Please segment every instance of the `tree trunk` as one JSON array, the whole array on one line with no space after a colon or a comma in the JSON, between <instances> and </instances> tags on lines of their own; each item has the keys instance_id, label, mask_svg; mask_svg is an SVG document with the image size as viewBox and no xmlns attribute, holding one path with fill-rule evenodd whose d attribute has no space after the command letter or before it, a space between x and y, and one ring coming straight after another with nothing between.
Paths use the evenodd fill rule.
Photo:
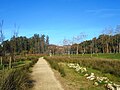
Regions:
<instances>
[{"instance_id":1,"label":"tree trunk","mask_svg":"<svg viewBox=\"0 0 120 90\"><path fill-rule=\"evenodd\" d=\"M11 56L10 58L9 65L9 69L11 69Z\"/></svg>"},{"instance_id":2,"label":"tree trunk","mask_svg":"<svg viewBox=\"0 0 120 90\"><path fill-rule=\"evenodd\" d=\"M78 54L79 48L79 44L77 44L77 48L76 52L77 56L79 53Z\"/></svg>"},{"instance_id":3,"label":"tree trunk","mask_svg":"<svg viewBox=\"0 0 120 90\"><path fill-rule=\"evenodd\" d=\"M1 56L1 67L3 64L2 60L3 61Z\"/></svg>"},{"instance_id":4,"label":"tree trunk","mask_svg":"<svg viewBox=\"0 0 120 90\"><path fill-rule=\"evenodd\" d=\"M109 53L109 47L108 42L106 45L107 53Z\"/></svg>"},{"instance_id":5,"label":"tree trunk","mask_svg":"<svg viewBox=\"0 0 120 90\"><path fill-rule=\"evenodd\" d=\"M120 52L120 42L119 44L119 54Z\"/></svg>"},{"instance_id":6,"label":"tree trunk","mask_svg":"<svg viewBox=\"0 0 120 90\"><path fill-rule=\"evenodd\" d=\"M91 56L92 58L93 49L91 47Z\"/></svg>"}]
</instances>

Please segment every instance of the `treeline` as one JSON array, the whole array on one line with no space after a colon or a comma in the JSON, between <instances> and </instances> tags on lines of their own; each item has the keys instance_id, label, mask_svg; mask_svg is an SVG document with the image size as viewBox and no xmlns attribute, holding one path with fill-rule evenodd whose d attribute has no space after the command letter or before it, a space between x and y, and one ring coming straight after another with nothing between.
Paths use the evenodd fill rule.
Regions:
<instances>
[{"instance_id":1,"label":"treeline","mask_svg":"<svg viewBox=\"0 0 120 90\"><path fill-rule=\"evenodd\" d=\"M89 53L120 53L120 34L111 35L105 34L100 35L97 39L96 37L91 40L87 40L83 42L82 42L79 44L73 44L71 47L71 52L77 53L75 52L77 52L77 48L78 48L78 52L79 54L82 53L82 54Z\"/></svg>"},{"instance_id":2,"label":"treeline","mask_svg":"<svg viewBox=\"0 0 120 90\"><path fill-rule=\"evenodd\" d=\"M49 36L41 35L37 34L33 34L35 35L33 36L29 38L28 38L24 36L17 37L13 36L10 40L3 41L0 45L0 54L1 56L13 54L15 55L24 54L43 54L47 53L48 49L49 41Z\"/></svg>"}]
</instances>

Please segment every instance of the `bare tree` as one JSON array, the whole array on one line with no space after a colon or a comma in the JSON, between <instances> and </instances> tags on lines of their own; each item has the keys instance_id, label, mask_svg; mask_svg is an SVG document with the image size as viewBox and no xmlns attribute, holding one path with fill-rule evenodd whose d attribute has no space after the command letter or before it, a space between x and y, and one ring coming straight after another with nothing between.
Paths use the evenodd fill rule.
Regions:
<instances>
[{"instance_id":1,"label":"bare tree","mask_svg":"<svg viewBox=\"0 0 120 90\"><path fill-rule=\"evenodd\" d=\"M20 26L17 26L15 22L14 27L14 36L17 37L18 37L18 33L19 33Z\"/></svg>"},{"instance_id":2,"label":"bare tree","mask_svg":"<svg viewBox=\"0 0 120 90\"><path fill-rule=\"evenodd\" d=\"M73 37L73 41L77 44L76 54L79 54L79 43L83 41L86 37L86 34L82 33L81 33L77 36ZM84 48L83 53L85 53L85 45Z\"/></svg>"},{"instance_id":3,"label":"bare tree","mask_svg":"<svg viewBox=\"0 0 120 90\"><path fill-rule=\"evenodd\" d=\"M3 19L0 24L0 43L3 48L2 41L3 43L5 36L4 38L3 31ZM0 61L2 66L2 61L3 61L1 56ZM1 54L2 56L2 51ZM4 50L3 51L4 53Z\"/></svg>"},{"instance_id":4,"label":"bare tree","mask_svg":"<svg viewBox=\"0 0 120 90\"><path fill-rule=\"evenodd\" d=\"M5 37L4 38L3 31L3 21L4 23L3 19L0 24L0 43L2 43L3 42Z\"/></svg>"},{"instance_id":5,"label":"bare tree","mask_svg":"<svg viewBox=\"0 0 120 90\"><path fill-rule=\"evenodd\" d=\"M71 42L70 40L66 39L63 40L64 50L65 51L64 54L66 51L69 56L70 54ZM66 50L66 48L67 48L67 49Z\"/></svg>"},{"instance_id":6,"label":"bare tree","mask_svg":"<svg viewBox=\"0 0 120 90\"><path fill-rule=\"evenodd\" d=\"M11 42L11 56L14 61L15 61L15 55L17 46L16 45L16 41L17 43L16 39L18 36L18 31L20 27L16 25L16 22L14 25L14 31L12 39L13 39L13 42Z\"/></svg>"},{"instance_id":7,"label":"bare tree","mask_svg":"<svg viewBox=\"0 0 120 90\"><path fill-rule=\"evenodd\" d=\"M20 27L16 25L16 22L14 25L14 33L13 38L15 39L13 43L14 43L13 47L14 45L14 54L16 51L16 47L17 49L16 42L17 42L16 39L18 36L19 29Z\"/></svg>"}]
</instances>

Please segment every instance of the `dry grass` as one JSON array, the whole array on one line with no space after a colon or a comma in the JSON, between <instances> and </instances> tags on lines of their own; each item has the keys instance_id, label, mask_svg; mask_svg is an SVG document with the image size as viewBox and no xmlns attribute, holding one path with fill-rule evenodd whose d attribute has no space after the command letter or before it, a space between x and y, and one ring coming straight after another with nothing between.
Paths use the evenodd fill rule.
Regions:
<instances>
[{"instance_id":1,"label":"dry grass","mask_svg":"<svg viewBox=\"0 0 120 90\"><path fill-rule=\"evenodd\" d=\"M93 82L86 80L86 78L84 76L77 73L72 69L68 68L65 63L59 63L63 65L66 75L65 77L61 77L59 73L55 71L54 70L55 74L55 75L59 81L60 81L62 85L65 90L105 90L104 86L97 87L93 85Z\"/></svg>"},{"instance_id":2,"label":"dry grass","mask_svg":"<svg viewBox=\"0 0 120 90\"><path fill-rule=\"evenodd\" d=\"M21 66L16 68L8 69L9 70L6 69L2 71L1 72L0 76L4 76L1 78L0 79L0 90L27 90L29 87L31 83L30 80L29 73L28 75L29 71L29 68L35 64L36 63L38 59L36 58L33 59L32 57L32 61L28 63L27 63L21 67Z\"/></svg>"},{"instance_id":3,"label":"dry grass","mask_svg":"<svg viewBox=\"0 0 120 90\"><path fill-rule=\"evenodd\" d=\"M112 74L116 76L120 76L120 69L119 71L120 67L120 60L118 60L106 59L96 58L92 57L94 58L90 58L86 57L88 58L84 57L76 58L75 57L73 58L65 57L61 56L63 57L55 56L53 57L46 57L47 60L52 60L58 62L74 63L79 63L81 67L82 66L83 66L98 70L104 73L108 73Z\"/></svg>"},{"instance_id":4,"label":"dry grass","mask_svg":"<svg viewBox=\"0 0 120 90\"><path fill-rule=\"evenodd\" d=\"M57 77L58 78L65 89L66 90L105 90L104 86L99 86L97 87L93 85L93 82L86 80L84 76L75 72L74 70L67 67L66 64L69 63L78 63L81 65L79 66L87 67L87 68L89 71L94 73L99 76L103 76L107 77L112 81L115 83L120 84L120 77L119 79L120 73L119 69L120 67L120 62L119 60L105 59L98 58L92 57L94 58L86 57L78 57L80 58L72 57L72 58L64 56L60 57L62 56L55 56L51 57L45 57L46 60L47 58L47 60L58 64L59 66L60 64L63 69L64 67L64 71L66 75L65 77L59 77L61 76L57 73L56 75ZM56 71L54 72L56 73Z\"/></svg>"}]
</instances>

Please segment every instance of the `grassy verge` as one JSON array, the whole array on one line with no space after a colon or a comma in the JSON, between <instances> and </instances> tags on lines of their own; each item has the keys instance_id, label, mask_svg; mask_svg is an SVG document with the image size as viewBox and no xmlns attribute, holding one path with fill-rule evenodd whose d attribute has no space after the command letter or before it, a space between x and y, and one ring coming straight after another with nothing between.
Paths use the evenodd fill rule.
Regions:
<instances>
[{"instance_id":1,"label":"grassy verge","mask_svg":"<svg viewBox=\"0 0 120 90\"><path fill-rule=\"evenodd\" d=\"M47 58L46 60L47 60L51 67L52 68L58 71L59 71L59 72L63 78L65 75L66 75L64 71L64 69L61 64L60 64L57 62Z\"/></svg>"},{"instance_id":2,"label":"grassy verge","mask_svg":"<svg viewBox=\"0 0 120 90\"><path fill-rule=\"evenodd\" d=\"M62 79L64 83L63 83L67 90L105 90L104 86L99 86L97 87L93 85L93 82L87 80L82 74L76 73L74 69L72 69L68 68L68 65L67 67L65 62L64 64L62 64L64 68L66 75L63 79L62 77ZM66 86L67 84L67 88Z\"/></svg>"},{"instance_id":3,"label":"grassy verge","mask_svg":"<svg viewBox=\"0 0 120 90\"><path fill-rule=\"evenodd\" d=\"M103 73L107 73L112 74L116 76L120 76L120 69L119 71L120 65L120 60L105 59L97 58L93 58L95 57L91 58L86 57L74 58L76 57L72 58L74 57L70 58L69 57L65 57L61 56L63 57L55 56L53 57L51 57L47 58L46 56L46 59L55 60L56 62L60 62L75 63L79 63L80 66L83 66L94 69L101 71Z\"/></svg>"},{"instance_id":4,"label":"grassy verge","mask_svg":"<svg viewBox=\"0 0 120 90\"><path fill-rule=\"evenodd\" d=\"M116 59L120 60L120 53L109 53L107 54L100 53L96 54L92 54L92 57L100 58L107 59ZM70 55L71 57L80 58L87 58L85 57L90 58L91 56L91 54L79 54L77 55Z\"/></svg>"},{"instance_id":5,"label":"grassy verge","mask_svg":"<svg viewBox=\"0 0 120 90\"><path fill-rule=\"evenodd\" d=\"M56 66L61 65L61 66L64 70L66 76L62 78L61 79L62 84L64 85L66 89L64 90L105 90L105 87L101 85L102 86L97 86L97 87L93 85L93 82L86 80L86 78L81 74L75 72L75 70L71 69L66 66L67 63L79 63L80 66L86 67L89 72L91 72L95 73L95 75L104 77L108 77L110 80L111 81L115 83L120 84L120 73L119 69L120 65L120 61L118 60L107 59L92 57L94 58L86 57L78 57L80 58L73 57L69 58L71 57L62 56L62 57L55 56L53 57L46 57L47 61L52 63ZM53 63L57 63L56 65Z\"/></svg>"},{"instance_id":6,"label":"grassy verge","mask_svg":"<svg viewBox=\"0 0 120 90\"><path fill-rule=\"evenodd\" d=\"M0 90L28 90L26 89L30 90L28 89L29 87L29 83L30 85L29 80L30 78L28 72L29 74L29 68L34 65L37 61L38 58L35 58L35 57L31 59L26 59L21 62L22 61L14 63L13 62L13 66L15 64L15 67L14 67L10 69L8 69L0 70L0 78L1 76L0 81Z\"/></svg>"}]
</instances>

